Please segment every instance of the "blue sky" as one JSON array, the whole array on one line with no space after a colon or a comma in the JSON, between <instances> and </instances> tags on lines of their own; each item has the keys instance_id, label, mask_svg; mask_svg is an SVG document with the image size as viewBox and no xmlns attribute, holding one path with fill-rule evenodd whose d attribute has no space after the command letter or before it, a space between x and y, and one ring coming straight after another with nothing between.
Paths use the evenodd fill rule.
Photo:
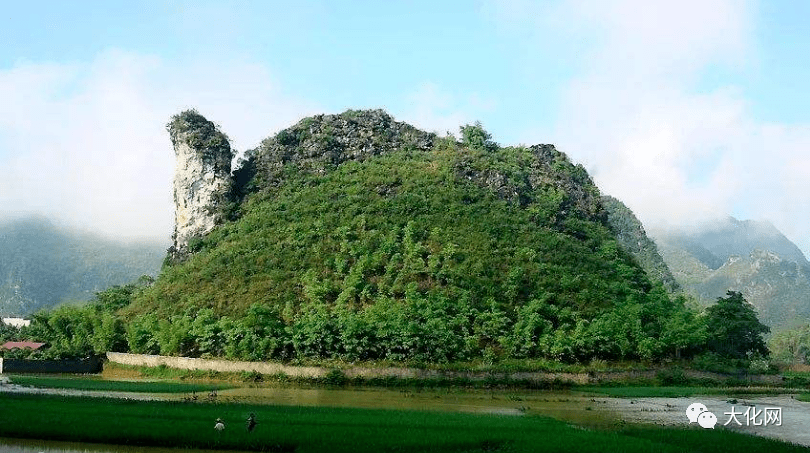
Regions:
<instances>
[{"instance_id":1,"label":"blue sky","mask_svg":"<svg viewBox=\"0 0 810 453\"><path fill-rule=\"evenodd\" d=\"M810 66L804 61L810 49L810 3L786 1L686 0L679 2L568 0L536 2L513 0L454 2L149 2L10 2L0 14L0 160L0 218L41 212L73 225L118 237L153 237L168 243L172 228L171 178L174 158L164 126L171 114L192 106L220 125L241 151L309 114L339 112L348 108L384 108L398 118L429 130L457 132L459 126L479 119L501 144L553 143L590 171L603 191L624 200L651 229L665 225L694 225L725 216L770 220L810 256L810 192L810 89Z\"/></svg>"}]
</instances>

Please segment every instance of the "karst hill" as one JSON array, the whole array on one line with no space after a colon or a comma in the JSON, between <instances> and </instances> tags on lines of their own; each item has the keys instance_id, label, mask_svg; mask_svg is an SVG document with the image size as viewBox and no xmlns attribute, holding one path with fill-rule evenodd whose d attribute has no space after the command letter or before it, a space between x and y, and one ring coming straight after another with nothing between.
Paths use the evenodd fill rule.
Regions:
<instances>
[{"instance_id":1,"label":"karst hill","mask_svg":"<svg viewBox=\"0 0 810 453\"><path fill-rule=\"evenodd\" d=\"M671 297L661 282L672 285L667 267L656 260L659 275L652 278L619 240L620 232L611 222L600 193L584 168L551 145L500 147L479 124L462 127L459 138L437 136L397 121L381 110L352 110L336 115L319 115L303 119L253 148L231 169L232 152L226 135L194 110L174 116L168 127L178 162L174 191L177 211L173 250L155 284L141 292L121 312L132 326L130 336L153 329L180 332L175 342L129 340L135 351L193 355L203 353L257 359L311 356L356 359L409 359L447 361L486 356L539 357L562 359L661 357L688 346L689 339L672 326L689 328L682 302ZM189 340L205 334L214 338L204 346ZM633 232L647 238L639 225Z\"/></svg>"}]
</instances>

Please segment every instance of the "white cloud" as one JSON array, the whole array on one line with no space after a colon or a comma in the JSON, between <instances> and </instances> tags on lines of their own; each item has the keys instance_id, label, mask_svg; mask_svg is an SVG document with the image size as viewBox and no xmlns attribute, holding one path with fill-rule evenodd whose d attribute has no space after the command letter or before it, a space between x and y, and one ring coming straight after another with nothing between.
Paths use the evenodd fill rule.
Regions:
<instances>
[{"instance_id":1,"label":"white cloud","mask_svg":"<svg viewBox=\"0 0 810 453\"><path fill-rule=\"evenodd\" d=\"M612 68L615 74L623 74L637 80L646 80L651 77L675 79L692 77L708 63L743 65L751 56L749 51L752 26L750 2L735 0L684 0L676 2L654 2L643 0L626 0L607 2L587 0L572 0L564 3L563 11L570 14L569 19L579 23L580 30L589 30L598 34L602 44L595 47L588 57L602 71Z\"/></svg>"},{"instance_id":2,"label":"white cloud","mask_svg":"<svg viewBox=\"0 0 810 453\"><path fill-rule=\"evenodd\" d=\"M438 133L443 136L448 132L458 135L460 126L473 123L481 118L476 116L492 109L495 102L476 93L462 97L454 95L431 82L425 82L407 96L406 103L408 107L396 115L400 121L405 121L424 130Z\"/></svg>"},{"instance_id":3,"label":"white cloud","mask_svg":"<svg viewBox=\"0 0 810 453\"><path fill-rule=\"evenodd\" d=\"M810 155L810 125L762 125L756 132L755 141L750 146L749 183L747 187L752 199L756 201L756 216L769 220L781 231L800 247L806 256L810 259L810 237L807 233L810 222Z\"/></svg>"},{"instance_id":4,"label":"white cloud","mask_svg":"<svg viewBox=\"0 0 810 453\"><path fill-rule=\"evenodd\" d=\"M628 113L611 115L611 106L620 100L609 99L589 109L604 113L591 116L577 114L585 110L572 101L570 115L560 123L558 143L578 160L586 162L603 191L624 200L648 226L655 227L666 225L687 226L710 221L731 214L769 220L807 253L810 245L805 233L810 220L810 163L805 155L810 146L810 125L775 126L756 122L738 93L732 92L705 95L681 93L676 99L655 100L651 93L641 102L627 109Z\"/></svg>"},{"instance_id":5,"label":"white cloud","mask_svg":"<svg viewBox=\"0 0 810 453\"><path fill-rule=\"evenodd\" d=\"M810 125L774 125L758 122L753 116L745 92L731 84L710 90L699 88L700 77L711 70L740 71L757 65L755 3L737 0L661 2L640 0L600 1L570 0L542 6L519 1L487 5L502 23L525 29L533 24L535 40L554 34L564 37L560 40L578 42L580 52L573 60L578 72L563 94L553 139L559 147L588 168L603 191L624 200L648 226L674 225L685 226L736 213L771 221L806 253L810 252L810 242L805 233L810 220L810 163L805 156L810 146Z\"/></svg>"},{"instance_id":6,"label":"white cloud","mask_svg":"<svg viewBox=\"0 0 810 453\"><path fill-rule=\"evenodd\" d=\"M700 95L649 89L615 89L596 78L590 78L571 87L564 99L565 109L559 118L557 143L577 160L582 160L594 174L603 191L619 197L634 208L647 222L703 220L728 214L723 208L728 206L736 186L734 178L726 178L728 167L736 162L731 160L742 144L747 122L744 117L744 103L731 91Z\"/></svg>"},{"instance_id":7,"label":"white cloud","mask_svg":"<svg viewBox=\"0 0 810 453\"><path fill-rule=\"evenodd\" d=\"M316 109L306 103L284 96L267 68L250 62L220 60L216 66L197 61L166 61L156 57L109 49L90 62L62 64L20 62L0 75L0 158L4 175L0 182L0 215L18 215L30 212L44 213L72 225L123 238L152 237L168 242L173 224L171 181L174 169L174 157L165 127L171 115L187 108L195 107L204 115L221 126L239 150L254 146L263 138Z\"/></svg>"}]
</instances>

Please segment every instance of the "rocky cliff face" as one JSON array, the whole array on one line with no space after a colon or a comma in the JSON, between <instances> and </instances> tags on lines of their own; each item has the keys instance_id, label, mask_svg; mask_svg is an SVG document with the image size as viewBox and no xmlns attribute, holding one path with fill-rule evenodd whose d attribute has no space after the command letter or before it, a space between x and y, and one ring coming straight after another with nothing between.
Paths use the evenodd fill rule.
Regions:
<instances>
[{"instance_id":1,"label":"rocky cliff face","mask_svg":"<svg viewBox=\"0 0 810 453\"><path fill-rule=\"evenodd\" d=\"M721 267L709 272L709 277L689 288L704 301L715 301L721 292L729 290L739 291L755 306L762 322L777 331L786 328L790 328L805 324L810 317L810 266L802 265L794 261L783 259L778 255L770 251L754 250L747 256L732 255Z\"/></svg>"},{"instance_id":2,"label":"rocky cliff face","mask_svg":"<svg viewBox=\"0 0 810 453\"><path fill-rule=\"evenodd\" d=\"M174 259L181 259L188 254L189 243L193 238L202 237L223 221L223 207L227 201L232 187L231 170L231 162L233 155L227 136L220 131L215 124L207 120L195 111L191 110L176 115L167 126L176 156L176 167L173 188L175 207L175 227L173 235L173 245L170 251Z\"/></svg>"}]
</instances>

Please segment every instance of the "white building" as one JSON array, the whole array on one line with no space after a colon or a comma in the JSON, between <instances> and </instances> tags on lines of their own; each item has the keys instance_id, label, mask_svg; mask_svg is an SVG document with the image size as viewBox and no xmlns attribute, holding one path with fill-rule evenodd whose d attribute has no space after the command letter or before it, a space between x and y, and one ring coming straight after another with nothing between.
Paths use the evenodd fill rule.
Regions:
<instances>
[{"instance_id":1,"label":"white building","mask_svg":"<svg viewBox=\"0 0 810 453\"><path fill-rule=\"evenodd\" d=\"M5 324L13 326L18 328L25 327L29 326L31 322L32 321L21 318L2 318L2 322Z\"/></svg>"}]
</instances>

